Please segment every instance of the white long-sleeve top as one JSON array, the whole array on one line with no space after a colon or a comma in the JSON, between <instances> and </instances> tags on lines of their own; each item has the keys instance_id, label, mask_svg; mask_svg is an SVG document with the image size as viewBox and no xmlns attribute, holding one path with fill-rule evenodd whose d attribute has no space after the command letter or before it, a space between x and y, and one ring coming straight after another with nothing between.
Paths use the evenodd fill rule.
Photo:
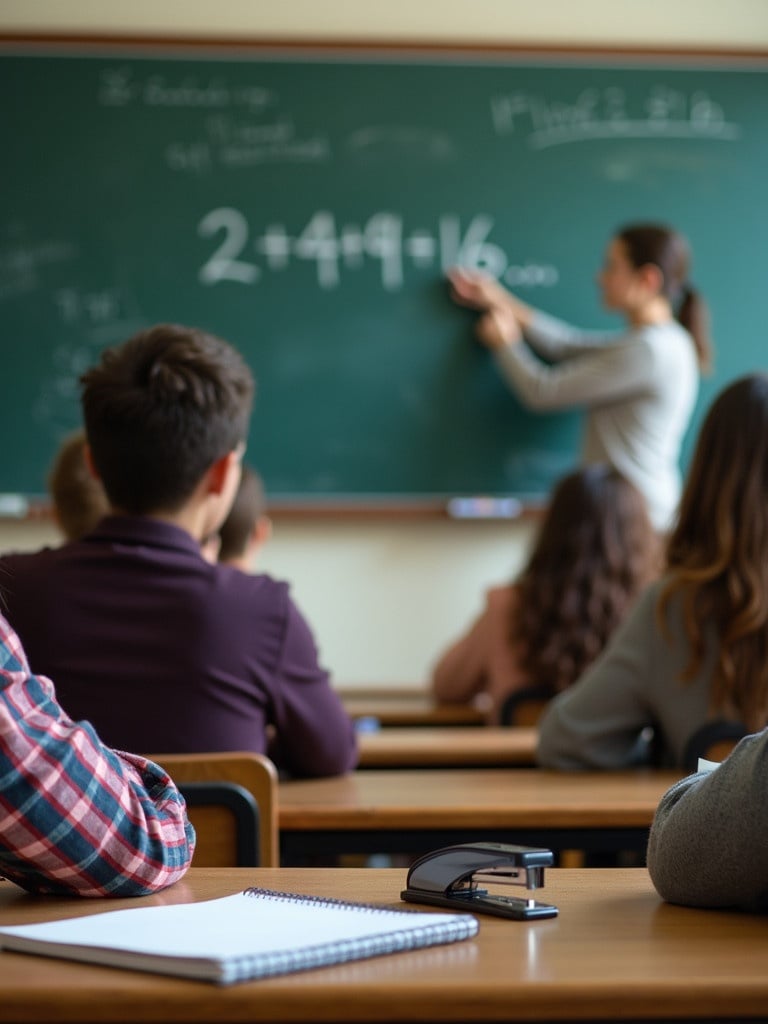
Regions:
<instances>
[{"instance_id":1,"label":"white long-sleeve top","mask_svg":"<svg viewBox=\"0 0 768 1024\"><path fill-rule=\"evenodd\" d=\"M584 464L609 463L634 484L647 499L651 520L658 530L669 528L681 492L681 476L678 463L681 445L697 396L699 377L694 343L688 332L675 321L638 327L617 333L585 332L538 311L524 334L526 344L504 345L493 351L500 371L523 405L539 411L586 407L587 416L581 456Z\"/></svg>"}]
</instances>

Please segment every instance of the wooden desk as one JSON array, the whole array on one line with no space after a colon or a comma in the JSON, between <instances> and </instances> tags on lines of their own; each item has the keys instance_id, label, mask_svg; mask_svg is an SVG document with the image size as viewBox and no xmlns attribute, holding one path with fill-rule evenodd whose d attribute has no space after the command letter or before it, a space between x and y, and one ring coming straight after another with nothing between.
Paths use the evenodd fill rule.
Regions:
<instances>
[{"instance_id":1,"label":"wooden desk","mask_svg":"<svg viewBox=\"0 0 768 1024\"><path fill-rule=\"evenodd\" d=\"M559 906L560 917L528 924L482 916L479 934L472 940L222 988L204 983L5 952L0 955L0 1023L79 1022L83 1024L128 1024L132 1022L227 1022L446 1021L705 1020L765 1019L768 1012L768 919L758 916L693 910L662 904L643 869L594 869L548 871L542 897ZM405 870L350 869L192 869L184 880L162 894L142 900L141 904L192 901L226 895L252 885L401 907L398 895L405 881ZM0 886L0 922L25 923L139 905L139 901L34 899L7 883Z\"/></svg>"},{"instance_id":2,"label":"wooden desk","mask_svg":"<svg viewBox=\"0 0 768 1024\"><path fill-rule=\"evenodd\" d=\"M359 768L483 767L534 766L538 731L534 728L495 728L484 726L469 726L459 729L452 727L425 726L421 727L387 727L374 732L361 732L358 736L360 755Z\"/></svg>"},{"instance_id":3,"label":"wooden desk","mask_svg":"<svg viewBox=\"0 0 768 1024\"><path fill-rule=\"evenodd\" d=\"M521 768L517 769L367 770L333 778L283 781L279 786L279 810L281 864L305 863L303 857L331 857L349 853L419 853L461 841L495 841L547 846L555 850L576 848L591 851L644 850L649 826L660 797L682 773L643 770L615 773L561 773Z\"/></svg>"},{"instance_id":4,"label":"wooden desk","mask_svg":"<svg viewBox=\"0 0 768 1024\"><path fill-rule=\"evenodd\" d=\"M419 726L455 726L482 725L485 721L485 711L481 705L438 703L426 689L375 689L367 690L363 688L347 689L340 688L339 693L350 716L355 719L366 718L376 719L379 725L404 727Z\"/></svg>"}]
</instances>

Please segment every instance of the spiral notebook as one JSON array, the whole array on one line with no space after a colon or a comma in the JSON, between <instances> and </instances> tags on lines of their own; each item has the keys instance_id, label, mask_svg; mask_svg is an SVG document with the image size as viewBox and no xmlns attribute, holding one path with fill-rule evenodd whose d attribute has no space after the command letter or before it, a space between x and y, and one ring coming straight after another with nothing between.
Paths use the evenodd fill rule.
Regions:
<instances>
[{"instance_id":1,"label":"spiral notebook","mask_svg":"<svg viewBox=\"0 0 768 1024\"><path fill-rule=\"evenodd\" d=\"M44 923L0 928L0 948L15 951L204 980L224 985L466 939L476 934L479 926L473 915L460 913L429 913L280 892L254 887L233 895L198 903L133 908Z\"/></svg>"}]
</instances>

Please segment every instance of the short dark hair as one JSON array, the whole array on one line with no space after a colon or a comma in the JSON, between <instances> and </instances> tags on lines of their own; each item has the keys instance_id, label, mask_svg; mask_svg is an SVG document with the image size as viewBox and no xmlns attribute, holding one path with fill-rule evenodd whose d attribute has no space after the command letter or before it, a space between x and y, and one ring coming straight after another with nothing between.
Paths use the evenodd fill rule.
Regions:
<instances>
[{"instance_id":1,"label":"short dark hair","mask_svg":"<svg viewBox=\"0 0 768 1024\"><path fill-rule=\"evenodd\" d=\"M101 482L93 476L85 460L86 439L83 430L78 430L65 438L55 456L48 475L48 486L58 523L67 540L76 540L90 532L109 511L109 503Z\"/></svg>"},{"instance_id":2,"label":"short dark hair","mask_svg":"<svg viewBox=\"0 0 768 1024\"><path fill-rule=\"evenodd\" d=\"M218 561L226 561L243 555L256 523L266 512L266 505L264 489L260 476L249 465L243 465L240 484L234 500L227 517L219 529L220 545Z\"/></svg>"},{"instance_id":3,"label":"short dark hair","mask_svg":"<svg viewBox=\"0 0 768 1024\"><path fill-rule=\"evenodd\" d=\"M187 500L211 464L246 441L254 391L253 376L239 352L224 340L201 330L173 324L160 324L138 333L120 345L103 351L100 362L82 376L82 402L86 432L94 464L114 508L133 514L176 510Z\"/></svg>"}]
</instances>

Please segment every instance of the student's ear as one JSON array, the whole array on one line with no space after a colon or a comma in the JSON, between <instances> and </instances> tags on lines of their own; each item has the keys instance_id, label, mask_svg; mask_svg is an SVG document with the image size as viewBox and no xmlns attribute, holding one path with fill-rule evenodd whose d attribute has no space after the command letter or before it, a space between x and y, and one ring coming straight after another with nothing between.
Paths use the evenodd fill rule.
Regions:
<instances>
[{"instance_id":1,"label":"student's ear","mask_svg":"<svg viewBox=\"0 0 768 1024\"><path fill-rule=\"evenodd\" d=\"M100 476L95 466L90 445L86 442L83 446L82 451L83 455L83 459L88 470L92 477L97 480L100 480Z\"/></svg>"},{"instance_id":2,"label":"student's ear","mask_svg":"<svg viewBox=\"0 0 768 1024\"><path fill-rule=\"evenodd\" d=\"M272 534L272 520L266 515L259 516L254 525L252 535L252 542L256 548L261 548L270 538Z\"/></svg>"},{"instance_id":3,"label":"student's ear","mask_svg":"<svg viewBox=\"0 0 768 1024\"><path fill-rule=\"evenodd\" d=\"M208 480L208 493L216 495L222 494L226 487L232 471L234 467L240 460L240 456L238 452L233 450L215 461L211 466L207 474Z\"/></svg>"}]
</instances>

